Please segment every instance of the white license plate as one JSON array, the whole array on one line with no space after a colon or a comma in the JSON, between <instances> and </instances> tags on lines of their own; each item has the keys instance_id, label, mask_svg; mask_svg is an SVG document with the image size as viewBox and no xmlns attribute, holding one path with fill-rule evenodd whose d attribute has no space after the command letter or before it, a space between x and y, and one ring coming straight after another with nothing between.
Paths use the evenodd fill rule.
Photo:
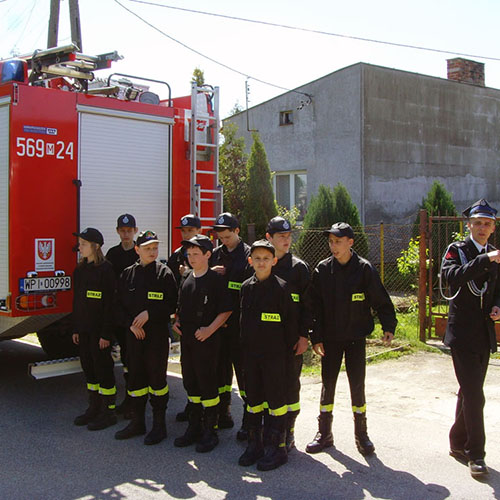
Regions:
<instances>
[{"instance_id":1,"label":"white license plate","mask_svg":"<svg viewBox=\"0 0 500 500\"><path fill-rule=\"evenodd\" d=\"M37 292L56 291L71 290L71 276L48 276L46 277L22 278L21 277L19 286L21 293Z\"/></svg>"}]
</instances>

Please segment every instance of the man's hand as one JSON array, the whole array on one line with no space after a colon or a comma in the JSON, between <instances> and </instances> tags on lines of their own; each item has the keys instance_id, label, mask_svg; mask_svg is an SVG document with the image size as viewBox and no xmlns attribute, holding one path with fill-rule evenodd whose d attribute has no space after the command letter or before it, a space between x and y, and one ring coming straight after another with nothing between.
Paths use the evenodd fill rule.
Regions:
<instances>
[{"instance_id":1,"label":"man's hand","mask_svg":"<svg viewBox=\"0 0 500 500\"><path fill-rule=\"evenodd\" d=\"M324 347L322 342L315 344L313 344L313 349L315 353L322 357L326 354L325 353Z\"/></svg>"},{"instance_id":2,"label":"man's hand","mask_svg":"<svg viewBox=\"0 0 500 500\"><path fill-rule=\"evenodd\" d=\"M295 353L295 355L300 355L304 353L307 350L308 346L308 339L304 337L299 337L299 339L293 348Z\"/></svg>"},{"instance_id":3,"label":"man's hand","mask_svg":"<svg viewBox=\"0 0 500 500\"><path fill-rule=\"evenodd\" d=\"M202 342L209 338L213 333L209 327L201 327L196 330L195 334L195 338L201 342Z\"/></svg>"},{"instance_id":4,"label":"man's hand","mask_svg":"<svg viewBox=\"0 0 500 500\"><path fill-rule=\"evenodd\" d=\"M173 331L179 335L182 336L182 332L180 326L181 326L180 323L179 319L177 318L172 326Z\"/></svg>"},{"instance_id":5,"label":"man's hand","mask_svg":"<svg viewBox=\"0 0 500 500\"><path fill-rule=\"evenodd\" d=\"M496 306L493 306L491 311L490 314L490 318L494 321L496 321L500 319L500 307Z\"/></svg>"},{"instance_id":6,"label":"man's hand","mask_svg":"<svg viewBox=\"0 0 500 500\"><path fill-rule=\"evenodd\" d=\"M136 316L132 323L132 326L142 328L144 325L149 319L149 315L147 310L144 310Z\"/></svg>"},{"instance_id":7,"label":"man's hand","mask_svg":"<svg viewBox=\"0 0 500 500\"><path fill-rule=\"evenodd\" d=\"M219 274L224 275L226 271L225 267L222 265L218 265L211 268L211 269Z\"/></svg>"},{"instance_id":8,"label":"man's hand","mask_svg":"<svg viewBox=\"0 0 500 500\"><path fill-rule=\"evenodd\" d=\"M78 345L79 343L79 335L78 333L74 333L72 336L72 340L75 345Z\"/></svg>"},{"instance_id":9,"label":"man's hand","mask_svg":"<svg viewBox=\"0 0 500 500\"><path fill-rule=\"evenodd\" d=\"M131 324L130 329L135 336L138 340L142 340L145 339L146 334L142 327L139 327L132 325Z\"/></svg>"},{"instance_id":10,"label":"man's hand","mask_svg":"<svg viewBox=\"0 0 500 500\"><path fill-rule=\"evenodd\" d=\"M490 261L500 263L500 250L495 250L487 253L488 256Z\"/></svg>"},{"instance_id":11,"label":"man's hand","mask_svg":"<svg viewBox=\"0 0 500 500\"><path fill-rule=\"evenodd\" d=\"M384 344L385 345L389 347L391 346L391 343L394 337L394 334L391 332L384 332L382 339L382 340Z\"/></svg>"},{"instance_id":12,"label":"man's hand","mask_svg":"<svg viewBox=\"0 0 500 500\"><path fill-rule=\"evenodd\" d=\"M100 338L99 343L99 348L102 350L108 348L110 345L110 341L103 338Z\"/></svg>"}]
</instances>

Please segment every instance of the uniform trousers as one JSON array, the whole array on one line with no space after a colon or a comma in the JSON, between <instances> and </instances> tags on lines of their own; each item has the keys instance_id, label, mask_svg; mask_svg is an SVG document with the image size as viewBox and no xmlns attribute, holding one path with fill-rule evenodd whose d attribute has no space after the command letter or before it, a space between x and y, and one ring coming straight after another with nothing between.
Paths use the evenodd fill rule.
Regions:
<instances>
[{"instance_id":1,"label":"uniform trousers","mask_svg":"<svg viewBox=\"0 0 500 500\"><path fill-rule=\"evenodd\" d=\"M245 390L243 370L242 352L240 338L240 330L238 321L234 321L229 320L227 327L219 329L220 341L219 358L217 374L219 394L231 393L233 376L233 366L241 396L245 398Z\"/></svg>"},{"instance_id":2,"label":"uniform trousers","mask_svg":"<svg viewBox=\"0 0 500 500\"><path fill-rule=\"evenodd\" d=\"M79 352L82 369L85 375L87 383L87 388L92 391L98 391L106 395L112 395L116 393L114 371L114 362L111 355L111 346L104 349L99 349L99 344L100 336L93 333L79 333Z\"/></svg>"},{"instance_id":3,"label":"uniform trousers","mask_svg":"<svg viewBox=\"0 0 500 500\"><path fill-rule=\"evenodd\" d=\"M478 353L458 348L452 346L451 350L454 368L460 388L458 393L456 409L455 420L449 435L451 449L465 450L470 460L482 459L485 455L485 433L483 411L485 401L483 386L487 370L490 352L486 348Z\"/></svg>"},{"instance_id":4,"label":"uniform trousers","mask_svg":"<svg viewBox=\"0 0 500 500\"><path fill-rule=\"evenodd\" d=\"M150 402L153 409L162 409L166 408L168 401L168 388L166 376L169 348L169 340L167 328L162 326L157 328L149 328L146 332L146 337L142 340L137 339L130 330L127 334L128 368L129 368L128 383L128 394L134 398L147 398L148 393L151 395Z\"/></svg>"},{"instance_id":5,"label":"uniform trousers","mask_svg":"<svg viewBox=\"0 0 500 500\"><path fill-rule=\"evenodd\" d=\"M297 355L292 350L286 357L287 396L288 411L300 411L300 378L303 362L303 355Z\"/></svg>"},{"instance_id":6,"label":"uniform trousers","mask_svg":"<svg viewBox=\"0 0 500 500\"><path fill-rule=\"evenodd\" d=\"M366 409L365 388L365 384L366 362L365 358L366 352L366 338L350 341L326 341L323 343L325 354L321 360L322 389L321 394L320 410L323 412L332 412L333 408L336 385L342 362L343 357L345 354L345 363L349 384L353 411L357 413L364 413Z\"/></svg>"},{"instance_id":7,"label":"uniform trousers","mask_svg":"<svg viewBox=\"0 0 500 500\"><path fill-rule=\"evenodd\" d=\"M200 403L205 407L211 407L219 404L219 398L217 372L217 368L220 345L219 333L217 332L212 335L206 340L202 342L198 341L194 336L196 330L183 326L183 334L181 337L181 365L183 384L191 403Z\"/></svg>"}]
</instances>

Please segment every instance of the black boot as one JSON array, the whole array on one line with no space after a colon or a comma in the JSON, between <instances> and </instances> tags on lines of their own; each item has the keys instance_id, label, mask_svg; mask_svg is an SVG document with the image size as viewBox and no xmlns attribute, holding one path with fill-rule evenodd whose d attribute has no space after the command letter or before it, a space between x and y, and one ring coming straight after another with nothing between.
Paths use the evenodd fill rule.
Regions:
<instances>
[{"instance_id":1,"label":"black boot","mask_svg":"<svg viewBox=\"0 0 500 500\"><path fill-rule=\"evenodd\" d=\"M203 411L201 403L190 403L188 411L189 419L189 424L183 436L178 437L174 441L174 446L179 447L184 447L192 445L200 440L203 432L202 425L202 411Z\"/></svg>"},{"instance_id":2,"label":"black boot","mask_svg":"<svg viewBox=\"0 0 500 500\"><path fill-rule=\"evenodd\" d=\"M176 414L176 421L179 422L187 422L189 419L189 410L191 406L190 402L188 401L185 406L184 410Z\"/></svg>"},{"instance_id":3,"label":"black boot","mask_svg":"<svg viewBox=\"0 0 500 500\"><path fill-rule=\"evenodd\" d=\"M88 423L87 428L92 431L101 430L109 427L117 423L117 419L115 411L115 403L116 395L104 395L100 394L101 402L101 410L97 416Z\"/></svg>"},{"instance_id":4,"label":"black boot","mask_svg":"<svg viewBox=\"0 0 500 500\"><path fill-rule=\"evenodd\" d=\"M364 456L370 455L374 453L375 449L374 445L369 438L367 432L367 421L365 413L354 413L355 435L355 441L359 452Z\"/></svg>"},{"instance_id":5,"label":"black boot","mask_svg":"<svg viewBox=\"0 0 500 500\"><path fill-rule=\"evenodd\" d=\"M158 444L167 437L165 417L165 409L153 409L153 425L152 430L148 433L144 439L144 445L151 445Z\"/></svg>"},{"instance_id":6,"label":"black boot","mask_svg":"<svg viewBox=\"0 0 500 500\"><path fill-rule=\"evenodd\" d=\"M237 435L236 437L238 441L246 441L248 438L248 431L249 425L248 423L249 419L249 415L250 415L247 410L247 405L245 401L243 403L243 412L241 428L238 430Z\"/></svg>"},{"instance_id":7,"label":"black boot","mask_svg":"<svg viewBox=\"0 0 500 500\"><path fill-rule=\"evenodd\" d=\"M196 446L196 451L200 453L205 453L211 451L216 447L219 442L217 434L217 416L218 410L217 405L213 407L205 408L203 418L203 434Z\"/></svg>"},{"instance_id":8,"label":"black boot","mask_svg":"<svg viewBox=\"0 0 500 500\"><path fill-rule=\"evenodd\" d=\"M257 462L257 469L261 471L266 471L275 469L288 462L288 460L285 439L285 416L281 417L272 417L273 425L269 433L270 442L264 449L264 454Z\"/></svg>"},{"instance_id":9,"label":"black boot","mask_svg":"<svg viewBox=\"0 0 500 500\"><path fill-rule=\"evenodd\" d=\"M246 450L240 457L238 463L242 466L249 466L255 464L264 454L264 449L262 437L263 430L262 429L262 417L259 413L258 415L249 414L248 435L248 444Z\"/></svg>"},{"instance_id":10,"label":"black boot","mask_svg":"<svg viewBox=\"0 0 500 500\"><path fill-rule=\"evenodd\" d=\"M131 419L133 415L132 404L132 398L127 392L124 399L116 408L116 413L119 414L123 414L124 419L129 420Z\"/></svg>"},{"instance_id":11,"label":"black boot","mask_svg":"<svg viewBox=\"0 0 500 500\"><path fill-rule=\"evenodd\" d=\"M92 419L96 418L100 411L101 405L101 401L99 393L96 391L92 391L88 390L88 400L89 406L82 415L77 416L74 420L74 425L78 426L82 426L87 425Z\"/></svg>"},{"instance_id":12,"label":"black boot","mask_svg":"<svg viewBox=\"0 0 500 500\"><path fill-rule=\"evenodd\" d=\"M286 444L287 452L290 452L295 446L294 430L295 426L296 419L298 415L299 411L288 411L286 418Z\"/></svg>"},{"instance_id":13,"label":"black boot","mask_svg":"<svg viewBox=\"0 0 500 500\"><path fill-rule=\"evenodd\" d=\"M218 428L223 429L228 429L234 427L234 421L232 417L230 409L231 397L231 392L225 392L220 395L220 401L218 405Z\"/></svg>"},{"instance_id":14,"label":"black boot","mask_svg":"<svg viewBox=\"0 0 500 500\"><path fill-rule=\"evenodd\" d=\"M133 398L132 403L133 412L133 416L129 424L123 429L115 433L115 439L119 440L123 440L131 438L135 436L142 435L146 433L145 419L145 409L147 398L147 396L143 396L141 397Z\"/></svg>"},{"instance_id":15,"label":"black boot","mask_svg":"<svg viewBox=\"0 0 500 500\"><path fill-rule=\"evenodd\" d=\"M306 447L306 452L312 454L320 452L324 449L333 446L332 424L333 418L332 413L326 412L321 412L318 418L318 425L319 429L313 441L309 443Z\"/></svg>"}]
</instances>

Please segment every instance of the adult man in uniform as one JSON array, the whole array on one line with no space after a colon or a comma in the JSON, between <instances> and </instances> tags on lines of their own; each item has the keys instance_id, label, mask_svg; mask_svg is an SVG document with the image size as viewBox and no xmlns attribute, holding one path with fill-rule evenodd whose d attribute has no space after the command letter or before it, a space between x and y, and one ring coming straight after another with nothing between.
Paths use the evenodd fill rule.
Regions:
<instances>
[{"instance_id":1,"label":"adult man in uniform","mask_svg":"<svg viewBox=\"0 0 500 500\"><path fill-rule=\"evenodd\" d=\"M488 365L490 351L496 352L496 342L494 322L500 318L500 285L499 274L500 252L487 242L495 228L497 210L490 206L486 200L481 199L465 210L462 214L468 218L467 226L471 234L465 240L449 245L443 260L441 274L450 287L451 295L448 320L444 343L450 347L456 376L460 387L458 393L455 420L449 434L451 456L468 463L471 475L477 477L487 474L488 470L484 460L485 454L485 436L483 410L485 401L483 387Z\"/></svg>"}]
</instances>

